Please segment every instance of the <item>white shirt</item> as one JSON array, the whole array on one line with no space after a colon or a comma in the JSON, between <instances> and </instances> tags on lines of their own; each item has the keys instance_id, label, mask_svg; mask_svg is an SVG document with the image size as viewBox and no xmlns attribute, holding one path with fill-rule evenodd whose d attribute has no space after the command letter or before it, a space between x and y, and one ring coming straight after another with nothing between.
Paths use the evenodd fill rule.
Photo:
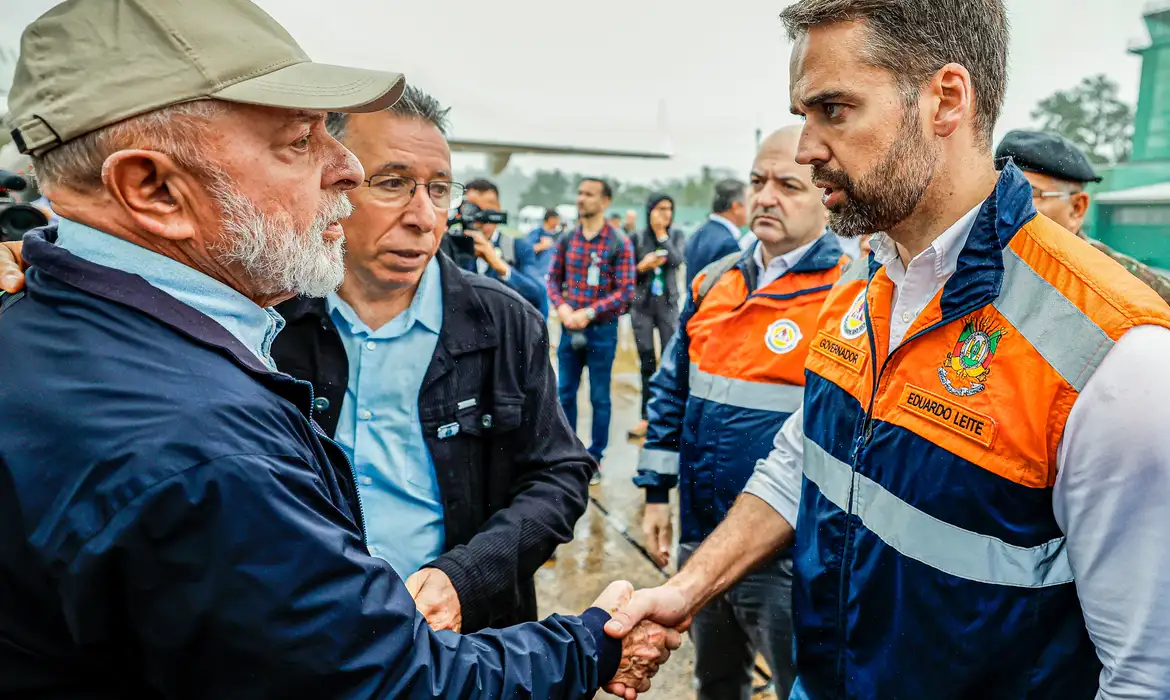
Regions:
<instances>
[{"instance_id":1,"label":"white shirt","mask_svg":"<svg viewBox=\"0 0 1170 700\"><path fill-rule=\"evenodd\" d=\"M773 259L765 266L763 262L763 245L756 246L753 255L753 259L757 267L758 275L756 289L762 288L773 282L798 263L813 245L815 241L806 244Z\"/></svg>"},{"instance_id":2,"label":"white shirt","mask_svg":"<svg viewBox=\"0 0 1170 700\"><path fill-rule=\"evenodd\" d=\"M1089 635L1103 664L1097 700L1166 698L1170 693L1170 365L1170 330L1159 326L1137 326L1123 335L1094 372L1071 409L1057 455L1057 475L1053 493L1054 516L1063 533ZM958 255L966 243L974 216L970 213L945 232L905 270L891 260L886 269L895 286L890 348L900 341L907 328L954 271ZM803 409L791 415L774 438L774 450L758 464L744 491L765 500L790 523L795 523L800 499L803 456ZM875 259L889 258L878 250L889 239L882 235L874 240Z\"/></svg>"}]
</instances>

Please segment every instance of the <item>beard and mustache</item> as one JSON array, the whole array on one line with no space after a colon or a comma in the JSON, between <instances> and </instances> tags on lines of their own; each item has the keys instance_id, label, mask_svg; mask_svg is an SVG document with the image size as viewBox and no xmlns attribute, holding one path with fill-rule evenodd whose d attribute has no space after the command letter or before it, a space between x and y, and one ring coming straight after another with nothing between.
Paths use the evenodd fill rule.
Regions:
<instances>
[{"instance_id":1,"label":"beard and mustache","mask_svg":"<svg viewBox=\"0 0 1170 700\"><path fill-rule=\"evenodd\" d=\"M933 178L939 157L937 150L931 148L922 134L913 110L908 109L894 143L879 163L863 175L855 179L843 171L822 165L813 165L813 180L843 192L845 196L842 204L830 211L830 226L834 232L844 237L853 238L889 230L910 216L918 206Z\"/></svg>"},{"instance_id":2,"label":"beard and mustache","mask_svg":"<svg viewBox=\"0 0 1170 700\"><path fill-rule=\"evenodd\" d=\"M333 241L324 239L324 232L333 223L349 217L354 208L344 193L328 194L307 230L299 230L288 213L266 214L250 199L233 186L225 172L211 172L208 190L221 210L222 240L213 252L219 264L241 268L257 294L277 296L291 293L312 297L323 297L336 290L344 280L344 237Z\"/></svg>"}]
</instances>

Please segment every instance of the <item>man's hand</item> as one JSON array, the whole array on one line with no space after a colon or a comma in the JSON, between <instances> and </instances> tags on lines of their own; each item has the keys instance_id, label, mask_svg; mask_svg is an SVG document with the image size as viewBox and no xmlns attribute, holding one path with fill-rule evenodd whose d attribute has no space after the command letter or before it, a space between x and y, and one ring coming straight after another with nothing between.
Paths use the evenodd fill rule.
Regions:
<instances>
[{"instance_id":1,"label":"man's hand","mask_svg":"<svg viewBox=\"0 0 1170 700\"><path fill-rule=\"evenodd\" d=\"M16 294L24 287L24 267L21 254L22 242L6 242L0 244L0 291Z\"/></svg>"},{"instance_id":2,"label":"man's hand","mask_svg":"<svg viewBox=\"0 0 1170 700\"><path fill-rule=\"evenodd\" d=\"M482 231L469 229L465 232L474 240L474 249L477 257L484 260L493 271L502 276L507 274L508 267L490 241Z\"/></svg>"},{"instance_id":3,"label":"man's hand","mask_svg":"<svg viewBox=\"0 0 1170 700\"><path fill-rule=\"evenodd\" d=\"M570 321L572 323L571 330L581 330L586 328L591 323L591 319L587 310L585 309L580 309L573 312Z\"/></svg>"},{"instance_id":4,"label":"man's hand","mask_svg":"<svg viewBox=\"0 0 1170 700\"><path fill-rule=\"evenodd\" d=\"M406 586L418 609L435 631L446 630L460 632L462 623L461 606L456 592L449 578L443 571L433 568L423 568L406 579Z\"/></svg>"},{"instance_id":5,"label":"man's hand","mask_svg":"<svg viewBox=\"0 0 1170 700\"><path fill-rule=\"evenodd\" d=\"M557 310L558 317L561 322L561 324L567 328L574 311L572 307L567 304L562 304Z\"/></svg>"},{"instance_id":6,"label":"man's hand","mask_svg":"<svg viewBox=\"0 0 1170 700\"><path fill-rule=\"evenodd\" d=\"M637 694L649 690L652 677L657 673L658 667L669 659L671 651L678 649L681 645L681 635L678 631L666 628L651 622L643 622L621 637L623 641L622 657L617 674L606 686L608 692L628 700L635 700ZM593 605L613 614L624 606L629 605L635 595L633 587L628 581L618 581L609 585Z\"/></svg>"},{"instance_id":7,"label":"man's hand","mask_svg":"<svg viewBox=\"0 0 1170 700\"><path fill-rule=\"evenodd\" d=\"M642 523L645 546L658 566L664 567L669 563L672 538L672 523L669 503L646 503Z\"/></svg>"},{"instance_id":8,"label":"man's hand","mask_svg":"<svg viewBox=\"0 0 1170 700\"><path fill-rule=\"evenodd\" d=\"M541 236L539 241L532 246L535 253L541 253L552 248L555 244L555 240L550 236Z\"/></svg>"},{"instance_id":9,"label":"man's hand","mask_svg":"<svg viewBox=\"0 0 1170 700\"><path fill-rule=\"evenodd\" d=\"M656 588L642 589L633 594L627 603L611 614L612 618L605 628L610 637L623 638L640 623L647 620L655 622L662 626L676 629L681 632L689 628L693 613L691 600L682 588L674 585L674 579Z\"/></svg>"}]
</instances>

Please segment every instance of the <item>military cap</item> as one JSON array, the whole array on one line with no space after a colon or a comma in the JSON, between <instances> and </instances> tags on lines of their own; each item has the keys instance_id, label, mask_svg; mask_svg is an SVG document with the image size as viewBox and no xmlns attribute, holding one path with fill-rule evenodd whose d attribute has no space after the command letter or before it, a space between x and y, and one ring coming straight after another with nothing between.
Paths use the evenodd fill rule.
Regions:
<instances>
[{"instance_id":1,"label":"military cap","mask_svg":"<svg viewBox=\"0 0 1170 700\"><path fill-rule=\"evenodd\" d=\"M1010 157L1020 169L1050 176L1062 180L1074 182L1100 182L1102 178L1097 176L1083 151L1070 141L1059 135L1047 132L1019 130L1015 130L1008 133L1000 143L995 155L997 160Z\"/></svg>"}]
</instances>

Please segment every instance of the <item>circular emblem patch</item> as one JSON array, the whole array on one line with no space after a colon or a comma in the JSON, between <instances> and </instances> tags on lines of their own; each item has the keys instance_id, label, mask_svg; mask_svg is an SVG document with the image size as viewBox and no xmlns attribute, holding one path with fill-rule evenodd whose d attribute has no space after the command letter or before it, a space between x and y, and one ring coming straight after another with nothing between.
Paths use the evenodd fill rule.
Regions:
<instances>
[{"instance_id":1,"label":"circular emblem patch","mask_svg":"<svg viewBox=\"0 0 1170 700\"><path fill-rule=\"evenodd\" d=\"M942 384L950 393L965 397L974 395L985 390L985 383L991 372L991 367L1000 343L1007 333L1001 328L994 326L993 322L986 319L969 318L965 322L962 330L951 352L949 352L938 370L938 375Z\"/></svg>"},{"instance_id":2,"label":"circular emblem patch","mask_svg":"<svg viewBox=\"0 0 1170 700\"><path fill-rule=\"evenodd\" d=\"M766 332L765 343L769 350L777 354L785 354L795 349L803 336L799 327L794 321L787 319L781 319L771 323Z\"/></svg>"},{"instance_id":3,"label":"circular emblem patch","mask_svg":"<svg viewBox=\"0 0 1170 700\"><path fill-rule=\"evenodd\" d=\"M866 322L864 306L866 295L866 290L862 289L850 307L848 312L843 318L840 325L840 333L842 337L848 340L856 339L866 332Z\"/></svg>"}]
</instances>

